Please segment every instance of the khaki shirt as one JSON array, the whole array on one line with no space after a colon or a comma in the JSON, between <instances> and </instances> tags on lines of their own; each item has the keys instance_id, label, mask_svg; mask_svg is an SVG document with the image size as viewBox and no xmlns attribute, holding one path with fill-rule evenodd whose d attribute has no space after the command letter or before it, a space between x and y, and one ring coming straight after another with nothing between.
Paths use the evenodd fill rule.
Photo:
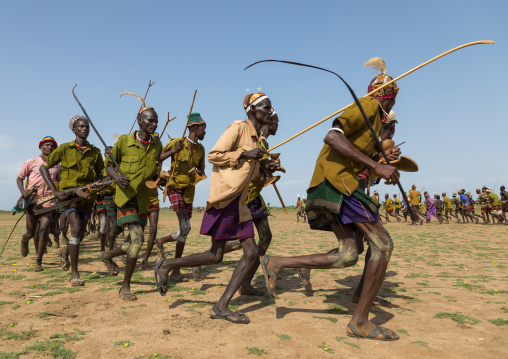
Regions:
<instances>
[{"instance_id":1,"label":"khaki shirt","mask_svg":"<svg viewBox=\"0 0 508 359\"><path fill-rule=\"evenodd\" d=\"M317 186L326 179L339 191L348 196L352 195L354 191L358 188L357 174L364 168L363 164L356 162L351 158L343 156L336 152L329 146L325 143L318 157L312 179L309 187L312 188ZM346 109L341 116L334 120L334 125L338 120L342 125L344 134L354 147L366 156L370 157L374 154L376 142L365 121L357 105L353 104ZM377 136L381 133L382 121L384 115L381 104L375 99L371 97L364 97L359 100L368 118L374 129Z\"/></svg>"},{"instance_id":2,"label":"khaki shirt","mask_svg":"<svg viewBox=\"0 0 508 359\"><path fill-rule=\"evenodd\" d=\"M162 145L159 140L153 138L146 149L135 139L136 131L129 135L121 135L116 142L111 152L124 175L130 179L130 186L124 189L117 185L115 187L114 201L119 208L123 207L129 200L136 198L138 203L138 208L139 214L147 213L150 203L150 190L145 183L148 180L152 180L157 174L160 161L160 155L162 151ZM114 164L109 156L106 160L106 165L114 166Z\"/></svg>"},{"instance_id":3,"label":"khaki shirt","mask_svg":"<svg viewBox=\"0 0 508 359\"><path fill-rule=\"evenodd\" d=\"M401 209L402 207L402 203L401 201L398 197L394 199L395 204L395 208L397 209Z\"/></svg>"},{"instance_id":4,"label":"khaki shirt","mask_svg":"<svg viewBox=\"0 0 508 359\"><path fill-rule=\"evenodd\" d=\"M450 199L448 198L450 197L444 196L443 199L445 209L450 209L452 208L452 204Z\"/></svg>"},{"instance_id":5,"label":"khaki shirt","mask_svg":"<svg viewBox=\"0 0 508 359\"><path fill-rule=\"evenodd\" d=\"M192 203L194 199L195 191L194 183L195 179L194 175L188 173L191 169L196 168L202 171L205 169L205 150L202 144L196 143L191 153L188 140L184 140L184 148L179 153L172 156L171 169L170 174L171 174L176 164L176 168L172 177L168 181L167 188L171 190L176 189L185 189L183 198L185 203ZM174 138L163 148L164 153L173 149L181 138ZM177 163L175 163L175 156L177 156Z\"/></svg>"},{"instance_id":6,"label":"khaki shirt","mask_svg":"<svg viewBox=\"0 0 508 359\"><path fill-rule=\"evenodd\" d=\"M104 169L104 164L101 151L90 143L81 154L74 140L70 142L62 144L55 149L46 159L45 167L51 168L60 163L61 165L60 173L61 179L58 186L60 191L89 184L95 181L97 175L102 173Z\"/></svg>"},{"instance_id":7,"label":"khaki shirt","mask_svg":"<svg viewBox=\"0 0 508 359\"><path fill-rule=\"evenodd\" d=\"M411 204L415 206L417 206L420 204L420 200L421 192L416 190L410 190L408 194L409 199Z\"/></svg>"},{"instance_id":8,"label":"khaki shirt","mask_svg":"<svg viewBox=\"0 0 508 359\"><path fill-rule=\"evenodd\" d=\"M239 211L240 223L245 222L252 219L251 213L245 202L247 198L249 187L249 183L254 179L259 176L259 161L255 160L247 160L239 158L242 153L257 148L259 139L257 132L250 120L244 121L235 121L229 126L208 154L208 160L213 166L211 178L210 190L206 209L213 207L219 209L224 208L232 202L235 198L239 197Z\"/></svg>"}]
</instances>

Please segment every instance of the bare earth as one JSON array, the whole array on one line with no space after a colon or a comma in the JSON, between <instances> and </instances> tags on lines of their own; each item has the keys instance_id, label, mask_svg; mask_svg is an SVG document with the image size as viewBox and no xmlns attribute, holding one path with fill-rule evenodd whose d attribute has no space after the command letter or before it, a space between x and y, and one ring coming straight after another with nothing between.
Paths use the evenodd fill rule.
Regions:
<instances>
[{"instance_id":1,"label":"bare earth","mask_svg":"<svg viewBox=\"0 0 508 359\"><path fill-rule=\"evenodd\" d=\"M20 257L19 242L25 226L22 219L0 261L0 358L74 358L170 358L253 358L259 356L270 358L350 357L365 358L506 358L508 351L507 331L508 317L507 227L464 224L410 226L392 222L386 225L394 240L395 247L386 278L379 295L392 303L391 307L373 306L372 321L398 331L402 339L394 342L372 341L346 337L346 327L354 310L351 295L361 275L364 254L357 265L348 269L312 271L314 296L306 297L295 270L282 271L279 278L279 294L275 303L265 297L234 296L231 308L247 314L252 321L247 325L237 325L209 318L211 307L222 293L240 256L240 251L226 255L224 264L204 267L204 281L175 284L164 298L154 288L153 270L135 272L133 290L139 295L136 302L119 300L118 291L123 272L117 277L107 277L104 265L98 260L99 246L92 235L83 241L80 262L81 274L87 285L81 289L70 288L69 273L60 270L57 249L51 247L44 261L45 272L33 272L34 252L31 241L29 257ZM337 245L332 233L311 231L306 223L295 223L295 210L288 215L274 209L275 218L270 219L273 235L269 254L296 255L328 251ZM202 214L195 213L191 221L192 229L184 254L209 249L209 237L198 235ZM177 222L174 211L162 210L159 237L175 231ZM4 243L19 215L0 214L0 247ZM264 290L263 274L259 272L254 285ZM77 316L71 317L48 315L56 312ZM165 247L171 255L175 245L168 243ZM190 277L190 269L182 272Z\"/></svg>"}]
</instances>

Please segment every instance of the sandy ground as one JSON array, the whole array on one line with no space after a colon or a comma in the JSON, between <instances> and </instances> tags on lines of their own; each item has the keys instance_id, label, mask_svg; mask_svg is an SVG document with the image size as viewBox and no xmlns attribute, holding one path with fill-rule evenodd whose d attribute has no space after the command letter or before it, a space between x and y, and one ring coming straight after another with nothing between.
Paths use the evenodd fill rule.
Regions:
<instances>
[{"instance_id":1,"label":"sandy ground","mask_svg":"<svg viewBox=\"0 0 508 359\"><path fill-rule=\"evenodd\" d=\"M56 248L50 248L44 262L45 272L33 272L34 250L31 242L29 257L20 257L19 242L25 226L22 220L0 261L0 358L58 357L63 358L126 358L153 357L178 358L271 357L298 358L321 357L389 358L450 358L467 357L506 358L508 354L506 335L508 316L507 227L464 224L439 225L435 222L414 227L403 223L390 223L386 225L396 245L380 295L392 303L390 307L374 306L371 312L372 321L398 331L401 338L394 342L370 341L347 337L345 328L355 308L350 298L362 272L364 255L354 267L338 270L316 270L311 273L315 296L306 297L295 270L282 271L279 278L279 294L276 301L258 297L234 296L231 308L247 314L252 322L246 326L209 318L211 306L221 295L242 252L227 254L222 264L204 267L204 281L175 284L164 298L154 288L153 270L135 272L133 289L139 295L136 302L124 302L117 297L123 272L117 277L107 277L103 264L97 259L99 247L92 235L83 241L79 267L87 286L74 292L69 283L69 273L60 270ZM306 223L295 223L295 211L287 215L276 209L270 221L274 238L268 254L295 255L329 251L337 245L332 233L311 231ZM191 223L193 228L187 241L186 254L209 249L209 238L198 234L202 214L195 213ZM161 212L159 236L174 232L177 222L174 212L165 209ZM18 215L0 214L0 246L4 243ZM254 286L264 288L263 275L258 271ZM73 318L47 315L54 312L77 315ZM175 246L169 242L165 248L171 254ZM190 271L186 269L182 272L190 277Z\"/></svg>"}]
</instances>

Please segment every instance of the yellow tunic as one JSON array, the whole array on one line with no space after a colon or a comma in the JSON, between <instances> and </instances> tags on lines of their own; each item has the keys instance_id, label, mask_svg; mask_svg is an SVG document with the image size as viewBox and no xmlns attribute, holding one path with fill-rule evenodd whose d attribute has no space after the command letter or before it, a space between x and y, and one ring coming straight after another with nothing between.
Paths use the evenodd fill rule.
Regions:
<instances>
[{"instance_id":1,"label":"yellow tunic","mask_svg":"<svg viewBox=\"0 0 508 359\"><path fill-rule=\"evenodd\" d=\"M348 196L352 195L354 191L358 188L357 174L364 168L363 164L356 162L351 158L345 157L336 152L329 146L325 143L318 157L312 179L309 188L315 187L327 180L339 191ZM354 147L367 156L370 157L374 154L376 142L365 121L357 105L353 104L346 109L334 122L339 121L344 129L344 134ZM381 104L375 99L371 97L364 97L359 100L378 137L380 133L382 125L381 121L384 115Z\"/></svg>"},{"instance_id":2,"label":"yellow tunic","mask_svg":"<svg viewBox=\"0 0 508 359\"><path fill-rule=\"evenodd\" d=\"M174 169L174 174L168 181L167 189L185 189L183 197L185 203L193 203L195 192L194 180L194 175L189 173L190 170L194 168L204 171L205 167L205 149L201 144L197 143L193 146L193 150L191 153L188 141L184 140L184 148L177 154L177 162L175 159L176 154L172 156L171 169L170 174ZM179 138L172 139L163 149L165 153L174 148L181 139Z\"/></svg>"}]
</instances>

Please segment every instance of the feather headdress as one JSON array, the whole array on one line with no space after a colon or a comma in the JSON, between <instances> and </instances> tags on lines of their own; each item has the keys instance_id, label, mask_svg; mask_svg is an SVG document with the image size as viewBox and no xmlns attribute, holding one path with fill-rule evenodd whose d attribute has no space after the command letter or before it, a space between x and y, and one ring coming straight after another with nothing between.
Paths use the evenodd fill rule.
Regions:
<instances>
[{"instance_id":1,"label":"feather headdress","mask_svg":"<svg viewBox=\"0 0 508 359\"><path fill-rule=\"evenodd\" d=\"M384 60L378 57L374 57L367 61L364 65L364 67L369 67L381 73L382 74L386 75L387 71L386 70L386 65Z\"/></svg>"},{"instance_id":2,"label":"feather headdress","mask_svg":"<svg viewBox=\"0 0 508 359\"><path fill-rule=\"evenodd\" d=\"M138 113L138 115L142 112L149 109L153 109L153 107L147 106L146 105L144 99L139 95L134 93L128 92L124 92L120 93L120 97L121 97L125 94L130 95L136 98L140 101L142 105Z\"/></svg>"},{"instance_id":3,"label":"feather headdress","mask_svg":"<svg viewBox=\"0 0 508 359\"><path fill-rule=\"evenodd\" d=\"M387 70L386 65L384 60L378 57L374 57L367 61L364 65L364 67L369 67L375 70L380 73L371 81L371 83L368 88L369 94L381 87L392 79L387 74ZM388 99L395 98L397 94L399 89L395 82L387 86L389 87L384 87L370 95L377 99Z\"/></svg>"},{"instance_id":4,"label":"feather headdress","mask_svg":"<svg viewBox=\"0 0 508 359\"><path fill-rule=\"evenodd\" d=\"M122 92L121 94L120 92L120 97L121 97L126 94L129 95L130 95L136 98L142 103L142 107L146 107L144 99L139 95L131 92Z\"/></svg>"}]
</instances>

